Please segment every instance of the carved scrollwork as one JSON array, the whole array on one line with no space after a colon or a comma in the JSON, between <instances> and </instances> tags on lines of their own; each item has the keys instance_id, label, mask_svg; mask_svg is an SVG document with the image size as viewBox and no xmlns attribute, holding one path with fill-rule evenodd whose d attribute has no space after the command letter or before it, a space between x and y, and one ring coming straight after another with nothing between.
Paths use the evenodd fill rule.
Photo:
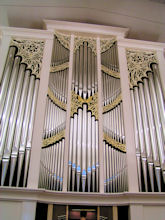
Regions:
<instances>
[{"instance_id":1,"label":"carved scrollwork","mask_svg":"<svg viewBox=\"0 0 165 220\"><path fill-rule=\"evenodd\" d=\"M63 46L69 50L70 50L70 39L71 39L70 35L64 34L56 31L55 34L58 39Z\"/></svg>"},{"instance_id":2,"label":"carved scrollwork","mask_svg":"<svg viewBox=\"0 0 165 220\"><path fill-rule=\"evenodd\" d=\"M74 44L75 44L74 48L74 52L75 54L76 50L78 50L81 45L83 45L83 42L88 42L88 47L90 47L92 51L95 55L97 55L96 44L96 38L92 38L79 36L75 36Z\"/></svg>"},{"instance_id":3,"label":"carved scrollwork","mask_svg":"<svg viewBox=\"0 0 165 220\"><path fill-rule=\"evenodd\" d=\"M135 86L137 86L137 83L142 81L142 78L147 77L147 71L152 71L151 67L151 63L158 63L157 60L156 55L156 51L146 51L142 50L134 49L127 48L126 51L127 60L128 70L130 74L130 88L132 88Z\"/></svg>"},{"instance_id":4,"label":"carved scrollwork","mask_svg":"<svg viewBox=\"0 0 165 220\"><path fill-rule=\"evenodd\" d=\"M103 65L101 65L101 70L107 74L113 77L120 79L120 73L110 69Z\"/></svg>"},{"instance_id":5,"label":"carved scrollwork","mask_svg":"<svg viewBox=\"0 0 165 220\"><path fill-rule=\"evenodd\" d=\"M40 77L40 71L42 62L43 54L44 47L45 43L43 40L22 39L12 38L10 45L10 46L14 46L17 47L18 51L17 52L17 56L19 56L23 59L22 60L21 62L26 64L28 69L30 69L34 75L38 78Z\"/></svg>"},{"instance_id":6,"label":"carved scrollwork","mask_svg":"<svg viewBox=\"0 0 165 220\"><path fill-rule=\"evenodd\" d=\"M121 101L122 103L122 97L120 93L117 98L111 103L103 107L103 113L105 113L111 110L117 106Z\"/></svg>"},{"instance_id":7,"label":"carved scrollwork","mask_svg":"<svg viewBox=\"0 0 165 220\"><path fill-rule=\"evenodd\" d=\"M77 113L78 108L82 108L84 103L85 104L89 105L88 106L88 110L91 111L93 116L95 116L96 120L98 119L98 105L97 107L98 99L98 95L96 92L92 97L91 95L88 99L84 99L82 98L78 95L73 92L75 91L72 91L72 95L71 108L71 117L73 117L74 113Z\"/></svg>"},{"instance_id":8,"label":"carved scrollwork","mask_svg":"<svg viewBox=\"0 0 165 220\"><path fill-rule=\"evenodd\" d=\"M105 133L104 134L104 140L113 147L125 153L126 153L126 145L119 142L118 142L110 137Z\"/></svg>"},{"instance_id":9,"label":"carved scrollwork","mask_svg":"<svg viewBox=\"0 0 165 220\"><path fill-rule=\"evenodd\" d=\"M66 111L66 104L62 102L57 98L56 98L50 88L48 88L48 95L49 97L53 102L55 104L62 109Z\"/></svg>"},{"instance_id":10,"label":"carved scrollwork","mask_svg":"<svg viewBox=\"0 0 165 220\"><path fill-rule=\"evenodd\" d=\"M100 47L101 53L102 53L108 50L116 41L116 37L112 36L111 38L107 39L100 39Z\"/></svg>"},{"instance_id":11,"label":"carved scrollwork","mask_svg":"<svg viewBox=\"0 0 165 220\"><path fill-rule=\"evenodd\" d=\"M65 130L62 130L62 131L55 135L49 138L44 139L43 142L42 147L45 147L53 144L59 141L63 138L65 138Z\"/></svg>"},{"instance_id":12,"label":"carved scrollwork","mask_svg":"<svg viewBox=\"0 0 165 220\"><path fill-rule=\"evenodd\" d=\"M51 66L50 68L50 72L56 72L64 70L67 68L69 68L69 62L67 62L60 65L56 66Z\"/></svg>"}]
</instances>

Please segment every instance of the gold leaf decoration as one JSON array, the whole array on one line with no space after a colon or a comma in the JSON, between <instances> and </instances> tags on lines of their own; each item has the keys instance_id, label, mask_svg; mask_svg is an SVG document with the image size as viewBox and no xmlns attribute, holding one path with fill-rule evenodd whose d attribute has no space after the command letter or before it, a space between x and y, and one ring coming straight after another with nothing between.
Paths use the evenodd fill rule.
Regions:
<instances>
[{"instance_id":1,"label":"gold leaf decoration","mask_svg":"<svg viewBox=\"0 0 165 220\"><path fill-rule=\"evenodd\" d=\"M111 70L105 66L103 65L101 65L101 70L107 74L113 77L120 79L120 73L116 71L112 70Z\"/></svg>"},{"instance_id":2,"label":"gold leaf decoration","mask_svg":"<svg viewBox=\"0 0 165 220\"><path fill-rule=\"evenodd\" d=\"M100 47L101 53L102 53L108 50L116 41L116 37L112 36L111 38L105 39L100 39Z\"/></svg>"},{"instance_id":3,"label":"gold leaf decoration","mask_svg":"<svg viewBox=\"0 0 165 220\"><path fill-rule=\"evenodd\" d=\"M111 103L103 107L103 113L105 113L111 110L117 106L121 101L122 103L122 97L120 93L115 100Z\"/></svg>"},{"instance_id":4,"label":"gold leaf decoration","mask_svg":"<svg viewBox=\"0 0 165 220\"><path fill-rule=\"evenodd\" d=\"M54 66L52 66L50 67L50 71L51 73L61 71L66 69L69 68L69 62L67 62L60 65Z\"/></svg>"},{"instance_id":5,"label":"gold leaf decoration","mask_svg":"<svg viewBox=\"0 0 165 220\"><path fill-rule=\"evenodd\" d=\"M126 153L126 145L119 142L118 142L110 137L105 133L104 134L104 140L113 147L125 153Z\"/></svg>"},{"instance_id":6,"label":"gold leaf decoration","mask_svg":"<svg viewBox=\"0 0 165 220\"><path fill-rule=\"evenodd\" d=\"M130 88L132 88L135 86L137 86L137 83L142 81L143 78L148 77L147 75L147 71L152 71L151 67L151 63L157 63L156 51L146 51L137 49L127 48L126 51L127 61L128 69L130 76Z\"/></svg>"},{"instance_id":7,"label":"gold leaf decoration","mask_svg":"<svg viewBox=\"0 0 165 220\"><path fill-rule=\"evenodd\" d=\"M88 42L88 47L90 47L92 51L95 55L97 55L96 44L96 38L85 37L79 36L75 36L74 44L75 44L74 48L74 52L75 54L76 50L78 50L81 45L83 45L83 42Z\"/></svg>"},{"instance_id":8,"label":"gold leaf decoration","mask_svg":"<svg viewBox=\"0 0 165 220\"><path fill-rule=\"evenodd\" d=\"M88 110L91 111L93 116L95 116L96 120L98 120L98 105L97 107L98 99L98 95L96 92L92 97L91 95L88 99L84 99L82 98L78 95L73 92L75 91L72 91L71 109L71 117L73 117L74 113L77 113L78 109L78 108L82 108L84 103L85 104L89 105L88 106Z\"/></svg>"},{"instance_id":9,"label":"gold leaf decoration","mask_svg":"<svg viewBox=\"0 0 165 220\"><path fill-rule=\"evenodd\" d=\"M56 31L55 34L58 39L63 46L69 50L70 50L70 39L71 39L70 35L64 34Z\"/></svg>"},{"instance_id":10,"label":"gold leaf decoration","mask_svg":"<svg viewBox=\"0 0 165 220\"><path fill-rule=\"evenodd\" d=\"M44 139L43 142L42 147L45 147L53 144L59 141L63 138L65 138L65 130L62 130L62 131L55 135L49 138Z\"/></svg>"},{"instance_id":11,"label":"gold leaf decoration","mask_svg":"<svg viewBox=\"0 0 165 220\"><path fill-rule=\"evenodd\" d=\"M62 102L57 98L56 98L50 88L48 88L48 95L49 97L53 102L55 104L62 109L66 111L66 104Z\"/></svg>"},{"instance_id":12,"label":"gold leaf decoration","mask_svg":"<svg viewBox=\"0 0 165 220\"><path fill-rule=\"evenodd\" d=\"M11 41L10 46L14 46L17 47L18 51L17 52L17 56L19 56L23 59L22 60L21 62L26 64L27 65L27 69L30 69L34 75L38 78L40 78L40 73L43 56L43 52L45 43L43 40L22 39L12 38Z\"/></svg>"}]
</instances>

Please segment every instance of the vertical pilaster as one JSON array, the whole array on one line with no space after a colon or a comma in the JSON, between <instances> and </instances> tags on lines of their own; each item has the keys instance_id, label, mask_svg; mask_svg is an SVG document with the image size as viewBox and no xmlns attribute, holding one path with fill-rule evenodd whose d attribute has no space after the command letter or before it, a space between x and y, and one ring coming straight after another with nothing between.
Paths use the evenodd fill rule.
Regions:
<instances>
[{"instance_id":1,"label":"vertical pilaster","mask_svg":"<svg viewBox=\"0 0 165 220\"><path fill-rule=\"evenodd\" d=\"M70 49L69 66L69 70L68 83L68 87L67 104L66 121L65 139L65 146L64 159L64 163L63 180L63 191L65 192L67 191L67 187L68 169L68 161L69 143L69 138L70 134L69 133L70 123L70 119L71 101L71 89L72 75L73 63L73 59L74 41L74 35L71 35L70 45Z\"/></svg>"},{"instance_id":2,"label":"vertical pilaster","mask_svg":"<svg viewBox=\"0 0 165 220\"><path fill-rule=\"evenodd\" d=\"M120 72L121 86L123 105L124 123L126 139L126 147L127 151L126 156L127 154L127 165L128 185L128 191L131 192L138 192L138 181L137 166L136 157L135 144L134 135L133 118L131 101L129 85L129 75L127 65L126 55L126 51L125 47L120 46L120 42L118 42L118 50L119 62Z\"/></svg>"},{"instance_id":3,"label":"vertical pilaster","mask_svg":"<svg viewBox=\"0 0 165 220\"><path fill-rule=\"evenodd\" d=\"M2 79L2 78L5 65L8 52L11 39L11 36L5 35L2 34L1 42L0 47L0 84Z\"/></svg>"},{"instance_id":4,"label":"vertical pilaster","mask_svg":"<svg viewBox=\"0 0 165 220\"><path fill-rule=\"evenodd\" d=\"M99 191L100 193L104 193L104 171L103 173L104 167L103 150L103 126L102 121L103 123L102 114L102 88L101 81L102 83L101 76L101 60L100 43L100 38L97 38L97 62L98 80L98 109L99 127Z\"/></svg>"},{"instance_id":5,"label":"vertical pilaster","mask_svg":"<svg viewBox=\"0 0 165 220\"><path fill-rule=\"evenodd\" d=\"M157 55L159 67L160 75L161 80L162 84L163 85L165 85L165 53L164 55L165 51L163 50L159 50L158 52L157 50ZM164 91L163 90L164 94L165 96L165 91L164 86L163 87Z\"/></svg>"},{"instance_id":6,"label":"vertical pilaster","mask_svg":"<svg viewBox=\"0 0 165 220\"><path fill-rule=\"evenodd\" d=\"M141 205L130 205L129 208L129 220L140 220L141 219L142 220L143 218L143 206Z\"/></svg>"},{"instance_id":7,"label":"vertical pilaster","mask_svg":"<svg viewBox=\"0 0 165 220\"><path fill-rule=\"evenodd\" d=\"M36 109L34 125L32 142L31 157L30 162L28 179L27 186L29 188L38 188L38 184L40 167L40 156L42 144L43 128L44 122L44 118L46 106L46 98L48 87L49 74L51 59L51 53L53 45L53 33L50 39L45 40L45 46L43 55L42 66L40 76L40 84L38 93L38 97Z\"/></svg>"}]
</instances>

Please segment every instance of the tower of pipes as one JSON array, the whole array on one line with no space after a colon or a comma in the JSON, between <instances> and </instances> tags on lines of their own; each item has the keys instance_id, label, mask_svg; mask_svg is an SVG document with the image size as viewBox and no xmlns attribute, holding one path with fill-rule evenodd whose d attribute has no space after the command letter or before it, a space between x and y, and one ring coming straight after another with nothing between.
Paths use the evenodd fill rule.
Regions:
<instances>
[{"instance_id":1,"label":"tower of pipes","mask_svg":"<svg viewBox=\"0 0 165 220\"><path fill-rule=\"evenodd\" d=\"M64 162L65 140L66 113L67 96L68 84L68 71L69 53L69 49L61 44L61 39L59 34L57 33L54 38L54 43L52 55L52 59L50 71L49 84L47 99L44 128L43 137L43 145L41 155L40 170L39 187L48 189L53 190L61 191L63 184L63 166Z\"/></svg>"},{"instance_id":2,"label":"tower of pipes","mask_svg":"<svg viewBox=\"0 0 165 220\"><path fill-rule=\"evenodd\" d=\"M127 190L127 178L126 155L125 137L124 128L122 100L120 81L120 74L119 69L117 47L117 43L114 38L113 42L112 40L101 41L101 54L102 84L103 104L102 102L103 108L103 128L104 138L103 142L104 154L104 192L119 192Z\"/></svg>"},{"instance_id":3,"label":"tower of pipes","mask_svg":"<svg viewBox=\"0 0 165 220\"><path fill-rule=\"evenodd\" d=\"M3 74L0 78L0 163L1 169L0 173L1 177L1 186L26 186L30 158L32 137L33 132L34 118L39 86L40 79L40 75L39 75L42 59L44 45L44 41L27 40L14 38L11 40L6 62Z\"/></svg>"},{"instance_id":4,"label":"tower of pipes","mask_svg":"<svg viewBox=\"0 0 165 220\"><path fill-rule=\"evenodd\" d=\"M155 52L151 51L135 50L127 49L127 54L128 70L130 74L130 90L132 103L134 123L134 127L136 148L136 152L139 186L139 190L148 192L149 191L155 192L156 191L164 191L165 185L165 101L162 87L160 79L158 63Z\"/></svg>"},{"instance_id":5,"label":"tower of pipes","mask_svg":"<svg viewBox=\"0 0 165 220\"><path fill-rule=\"evenodd\" d=\"M99 161L98 138L98 114L97 97L98 87L97 66L96 43L96 39L91 39L83 37L76 36L74 43L73 65L72 84L71 114L70 121L70 135L69 152L68 175L68 191L99 192Z\"/></svg>"}]
</instances>

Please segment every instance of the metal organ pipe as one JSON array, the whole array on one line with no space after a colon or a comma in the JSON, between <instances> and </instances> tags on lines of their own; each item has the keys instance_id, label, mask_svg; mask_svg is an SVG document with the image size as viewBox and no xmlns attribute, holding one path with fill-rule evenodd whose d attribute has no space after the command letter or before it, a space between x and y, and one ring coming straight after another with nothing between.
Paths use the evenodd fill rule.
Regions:
<instances>
[{"instance_id":1,"label":"metal organ pipe","mask_svg":"<svg viewBox=\"0 0 165 220\"><path fill-rule=\"evenodd\" d=\"M91 101L96 94L97 90L97 69L96 56L89 44L86 39L75 51L74 56L73 67L72 88L72 92L73 96L80 100L81 104L75 111L70 113L72 114L70 121L70 136L69 159L69 165L68 190L85 192L86 191L90 192L99 191L99 170L98 133L98 121L89 106Z\"/></svg>"},{"instance_id":2,"label":"metal organ pipe","mask_svg":"<svg viewBox=\"0 0 165 220\"><path fill-rule=\"evenodd\" d=\"M64 162L65 140L65 134L66 111L68 80L68 68L66 64L69 60L69 50L63 46L60 40L60 36L57 34L54 39L54 47L52 55L52 62L51 66L52 70L50 74L49 83L49 89L47 97L47 105L45 117L43 140L43 145L41 153L41 159L39 185L40 188L44 188L52 190L62 191L63 183L63 170Z\"/></svg>"},{"instance_id":3,"label":"metal organ pipe","mask_svg":"<svg viewBox=\"0 0 165 220\"><path fill-rule=\"evenodd\" d=\"M140 158L138 156L138 171L140 186L142 185L142 175L140 169L140 160L145 160L145 170L143 175L145 182L145 190L146 192L150 183L152 192L156 191L154 180L154 175L153 170L155 170L156 184L159 192L163 191L162 190L161 186L165 184L164 172L165 168L165 160L164 139L165 141L164 132L164 101L163 92L161 86L159 75L158 64L151 64L153 72L148 72L148 77L143 78L141 82L138 83L138 87L134 87L131 91L131 94L135 94L134 100L132 95L132 106L134 110L134 124L135 126L137 117L137 123L143 123L144 133L140 128L138 132L139 134L139 138L135 132L136 142L138 145L138 139L140 142L140 147L144 146L140 150ZM148 184L147 180L147 171L146 164L147 162L149 175L150 179ZM140 99L137 101L137 93L141 94L140 95ZM142 139L142 134L145 141L143 142L144 144L142 145L141 141ZM161 174L163 177L163 183L161 183ZM142 116L140 121L138 114ZM136 105L136 110L134 109Z\"/></svg>"},{"instance_id":4,"label":"metal organ pipe","mask_svg":"<svg viewBox=\"0 0 165 220\"><path fill-rule=\"evenodd\" d=\"M1 185L7 185L26 186L26 181L28 173L29 162L30 158L30 151L32 138L32 134L34 119L34 115L36 106L36 102L38 94L39 80L37 80L35 75L32 74L30 67L27 71L27 66L20 61L22 60L21 55L17 56L18 47L12 46L9 49L9 51L1 83L0 104L0 119L1 123L0 125L1 129L0 140L0 162L2 162L1 181ZM17 175L17 179L16 183L13 180L14 175ZM10 163L10 172L7 170ZM25 168L24 172L22 172L23 165ZM21 171L23 175L23 180L21 177ZM35 90L33 95L34 84L35 86ZM18 160L18 167L15 166ZM26 156L24 155L26 150ZM25 156L25 162L23 161Z\"/></svg>"},{"instance_id":5,"label":"metal organ pipe","mask_svg":"<svg viewBox=\"0 0 165 220\"><path fill-rule=\"evenodd\" d=\"M108 72L102 71L103 101L104 99L103 106L103 119L104 139L103 143L104 151L104 177L105 175L104 184L104 192L119 192L127 190L127 178L126 163L125 156L126 158L125 147L125 140L123 118L121 94L120 81L118 72L119 72L117 52L117 45L115 42L111 47L101 54L101 64L108 69ZM115 71L116 75L113 75L113 71ZM112 70L112 75L110 74Z\"/></svg>"}]
</instances>

